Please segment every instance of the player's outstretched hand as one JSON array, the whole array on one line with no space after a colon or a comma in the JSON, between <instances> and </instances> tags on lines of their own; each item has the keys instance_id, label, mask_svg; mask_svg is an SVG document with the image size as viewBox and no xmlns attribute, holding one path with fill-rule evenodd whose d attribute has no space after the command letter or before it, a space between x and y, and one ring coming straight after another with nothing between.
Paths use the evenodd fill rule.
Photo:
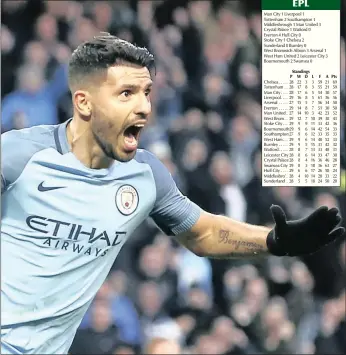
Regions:
<instances>
[{"instance_id":1,"label":"player's outstretched hand","mask_svg":"<svg viewBox=\"0 0 346 355\"><path fill-rule=\"evenodd\" d=\"M300 256L314 253L326 245L343 236L345 232L345 228L339 226L342 219L337 208L333 208L329 209L325 206L320 207L308 216L298 220L287 221L285 213L281 207L277 205L272 205L270 209L275 222L275 226L268 236L267 241L268 251L274 255L281 256Z\"/></svg>"}]
</instances>

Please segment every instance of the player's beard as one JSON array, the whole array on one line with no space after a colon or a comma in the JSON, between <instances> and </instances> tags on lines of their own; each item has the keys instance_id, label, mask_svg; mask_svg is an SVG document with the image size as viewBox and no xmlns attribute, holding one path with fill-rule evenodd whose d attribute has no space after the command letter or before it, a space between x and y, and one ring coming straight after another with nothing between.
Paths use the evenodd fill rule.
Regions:
<instances>
[{"instance_id":1,"label":"player's beard","mask_svg":"<svg viewBox=\"0 0 346 355\"><path fill-rule=\"evenodd\" d=\"M101 149L104 154L109 158L120 162L127 162L134 158L133 157L134 154L126 154L126 153L121 156L122 155L116 153L113 145L109 143L105 140L100 137L97 133L93 132L93 135L95 140Z\"/></svg>"},{"instance_id":2,"label":"player's beard","mask_svg":"<svg viewBox=\"0 0 346 355\"><path fill-rule=\"evenodd\" d=\"M91 119L91 128L93 136L95 141L102 151L105 156L110 159L122 162L127 162L133 157L121 156L121 154L117 154L115 146L113 143L119 141L119 132L117 133L111 134L111 138L108 138L108 135L110 135L110 131L115 128L109 126L106 122L110 121L105 117L103 112L97 109L97 107L93 107L93 113Z\"/></svg>"},{"instance_id":3,"label":"player's beard","mask_svg":"<svg viewBox=\"0 0 346 355\"><path fill-rule=\"evenodd\" d=\"M95 140L101 149L104 154L109 158L113 159L114 160L119 160L113 149L113 146L100 138L94 131L93 134Z\"/></svg>"},{"instance_id":4,"label":"player's beard","mask_svg":"<svg viewBox=\"0 0 346 355\"><path fill-rule=\"evenodd\" d=\"M117 129L112 121L118 121L115 119L109 119L103 111L98 109L98 107L93 107L91 121L91 128L93 136L95 141L101 149L104 155L109 158L121 162L127 162L134 158L135 152L126 152L122 147L122 140L124 139L124 135L123 128Z\"/></svg>"}]
</instances>

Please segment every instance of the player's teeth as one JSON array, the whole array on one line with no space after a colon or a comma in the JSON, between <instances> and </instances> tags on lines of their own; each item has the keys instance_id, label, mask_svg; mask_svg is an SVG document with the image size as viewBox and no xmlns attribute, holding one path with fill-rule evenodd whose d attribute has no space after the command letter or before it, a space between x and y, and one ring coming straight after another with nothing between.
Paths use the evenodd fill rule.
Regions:
<instances>
[{"instance_id":1,"label":"player's teeth","mask_svg":"<svg viewBox=\"0 0 346 355\"><path fill-rule=\"evenodd\" d=\"M140 128L144 127L144 124L139 124L135 125L135 127Z\"/></svg>"}]
</instances>

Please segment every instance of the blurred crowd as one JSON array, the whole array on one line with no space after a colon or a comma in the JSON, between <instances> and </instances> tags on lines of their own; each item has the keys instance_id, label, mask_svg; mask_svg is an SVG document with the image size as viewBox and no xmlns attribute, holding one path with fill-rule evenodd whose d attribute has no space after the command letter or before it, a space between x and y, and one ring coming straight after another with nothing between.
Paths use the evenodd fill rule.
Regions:
<instances>
[{"instance_id":1,"label":"blurred crowd","mask_svg":"<svg viewBox=\"0 0 346 355\"><path fill-rule=\"evenodd\" d=\"M299 219L320 205L338 206L345 218L345 168L345 41L341 36L341 84L342 90L341 141L342 186L334 188L303 188L287 187L265 188L261 186L261 11L245 1L79 1L3 0L1 4L2 113L1 132L42 124L62 123L73 115L67 82L66 64L74 47L103 31L150 49L156 56L156 76L152 94L153 112L150 123L142 137L141 146L157 155L170 171L181 191L206 211L255 224L272 226L269 206L274 203L283 206L289 218ZM149 219L135 233L121 251L107 280L100 290L82 322L70 351L71 354L137 354L141 353L228 354L346 354L345 289L345 241L336 242L315 255L302 258L269 258L240 260L211 260L197 257L163 234Z\"/></svg>"}]
</instances>

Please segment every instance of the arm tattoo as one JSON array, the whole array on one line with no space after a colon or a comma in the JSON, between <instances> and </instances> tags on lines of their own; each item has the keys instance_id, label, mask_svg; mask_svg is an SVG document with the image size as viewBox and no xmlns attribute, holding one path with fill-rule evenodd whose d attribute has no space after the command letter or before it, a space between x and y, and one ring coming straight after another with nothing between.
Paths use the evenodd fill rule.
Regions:
<instances>
[{"instance_id":1,"label":"arm tattoo","mask_svg":"<svg viewBox=\"0 0 346 355\"><path fill-rule=\"evenodd\" d=\"M232 239L230 231L226 230L220 230L219 233L219 241L218 239L219 244L226 244L233 245L235 250L238 250L240 246L241 247L242 247L246 250L253 251L260 250L264 250L263 246L259 244L254 242L250 242Z\"/></svg>"},{"instance_id":2,"label":"arm tattoo","mask_svg":"<svg viewBox=\"0 0 346 355\"><path fill-rule=\"evenodd\" d=\"M219 233L219 244L228 244L230 232L227 230L220 230Z\"/></svg>"}]
</instances>

